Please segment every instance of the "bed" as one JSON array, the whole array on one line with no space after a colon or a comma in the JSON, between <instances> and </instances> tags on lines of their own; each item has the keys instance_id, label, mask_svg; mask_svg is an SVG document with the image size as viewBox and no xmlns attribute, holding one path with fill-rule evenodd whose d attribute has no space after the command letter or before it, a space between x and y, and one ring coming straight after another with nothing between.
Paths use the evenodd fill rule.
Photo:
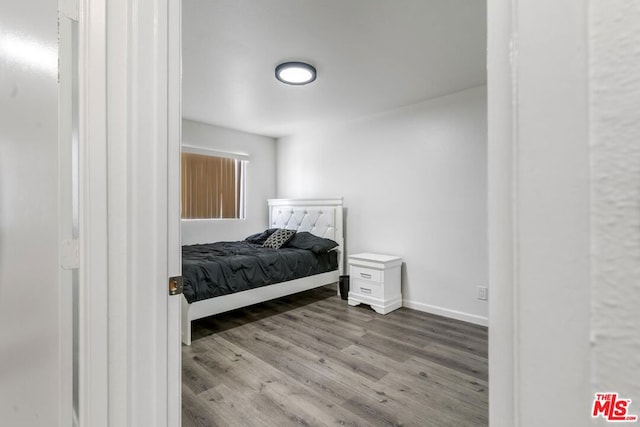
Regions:
<instances>
[{"instance_id":1,"label":"bed","mask_svg":"<svg viewBox=\"0 0 640 427\"><path fill-rule=\"evenodd\" d=\"M183 262L183 276L185 276L185 288L182 298L182 342L187 345L191 345L191 321L322 286L336 283L344 270L344 259L343 210L341 197L331 199L268 199L269 219L269 229L280 229L295 230L301 237L306 232L318 237L335 241L339 245L326 254L326 260L321 257L313 262L321 265L308 268L303 277L297 277L304 273L298 271L294 272L294 279L247 289L243 286L228 286L229 289L208 295L204 292L193 289L197 280L189 270L194 268L189 265L201 258L212 259L210 253L234 253L234 262L246 255L252 255L256 251L256 245L250 245L245 242L221 242L208 245L194 245L186 248L187 257ZM286 254L293 251L288 249L265 251L266 263L276 265L280 262L286 262ZM260 273L255 275L255 280L279 281L284 276L278 271L264 275L260 269L256 269ZM229 271L238 271L239 267L235 266L229 267L222 266L225 272L217 274L225 277ZM298 261L291 261L286 269L293 270ZM328 269L324 262L331 264L330 271L314 273Z\"/></svg>"}]
</instances>

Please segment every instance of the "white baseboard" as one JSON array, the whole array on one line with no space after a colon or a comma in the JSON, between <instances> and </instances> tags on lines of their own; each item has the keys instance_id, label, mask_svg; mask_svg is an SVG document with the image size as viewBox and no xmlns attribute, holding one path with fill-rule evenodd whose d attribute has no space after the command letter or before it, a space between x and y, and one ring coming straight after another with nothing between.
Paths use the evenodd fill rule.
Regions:
<instances>
[{"instance_id":1,"label":"white baseboard","mask_svg":"<svg viewBox=\"0 0 640 427\"><path fill-rule=\"evenodd\" d=\"M488 318L486 317L449 309L441 307L403 299L403 306L409 308L425 312L471 323L483 326L488 326Z\"/></svg>"}]
</instances>

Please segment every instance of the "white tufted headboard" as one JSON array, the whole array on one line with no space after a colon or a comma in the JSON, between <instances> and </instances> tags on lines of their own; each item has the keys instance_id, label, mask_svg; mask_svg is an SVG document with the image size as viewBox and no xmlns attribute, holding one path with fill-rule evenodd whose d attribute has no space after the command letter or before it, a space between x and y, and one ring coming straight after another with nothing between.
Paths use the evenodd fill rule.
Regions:
<instances>
[{"instance_id":1,"label":"white tufted headboard","mask_svg":"<svg viewBox=\"0 0 640 427\"><path fill-rule=\"evenodd\" d=\"M344 240L343 215L343 198L333 198L331 199L269 199L269 228L284 228L299 231L306 231L318 236L334 240L338 243L338 261L340 274L343 274Z\"/></svg>"}]
</instances>

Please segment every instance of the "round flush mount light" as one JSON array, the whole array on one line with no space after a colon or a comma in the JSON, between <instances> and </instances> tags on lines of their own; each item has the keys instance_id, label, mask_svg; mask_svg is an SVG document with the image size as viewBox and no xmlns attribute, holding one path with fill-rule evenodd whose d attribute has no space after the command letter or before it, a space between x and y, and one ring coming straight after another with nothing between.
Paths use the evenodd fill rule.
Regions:
<instances>
[{"instance_id":1,"label":"round flush mount light","mask_svg":"<svg viewBox=\"0 0 640 427\"><path fill-rule=\"evenodd\" d=\"M316 79L317 73L315 68L309 64L301 62L286 62L278 65L275 70L275 77L281 82L292 85L304 85L312 82Z\"/></svg>"}]
</instances>

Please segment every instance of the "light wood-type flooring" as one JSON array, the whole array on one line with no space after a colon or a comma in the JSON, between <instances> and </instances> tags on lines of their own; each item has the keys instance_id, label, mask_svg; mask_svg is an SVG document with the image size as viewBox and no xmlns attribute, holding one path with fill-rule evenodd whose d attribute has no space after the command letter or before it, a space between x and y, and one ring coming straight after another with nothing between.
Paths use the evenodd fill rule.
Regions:
<instances>
[{"instance_id":1,"label":"light wood-type flooring","mask_svg":"<svg viewBox=\"0 0 640 427\"><path fill-rule=\"evenodd\" d=\"M183 346L183 426L456 426L486 426L488 422L488 403L487 328L404 308L380 316L367 306L350 307L328 286L194 322L192 347Z\"/></svg>"}]
</instances>

